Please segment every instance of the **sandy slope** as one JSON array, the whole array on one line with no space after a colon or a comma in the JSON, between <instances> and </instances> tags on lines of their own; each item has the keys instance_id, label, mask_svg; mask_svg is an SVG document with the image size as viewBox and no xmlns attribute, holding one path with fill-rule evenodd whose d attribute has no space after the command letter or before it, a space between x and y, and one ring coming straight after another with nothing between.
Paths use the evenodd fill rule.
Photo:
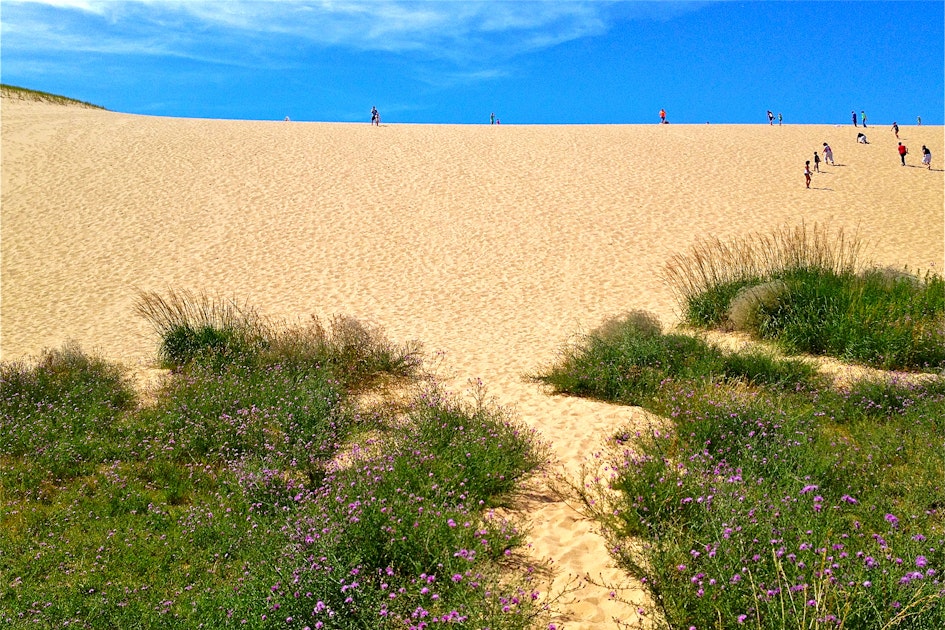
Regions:
<instances>
[{"instance_id":1,"label":"sandy slope","mask_svg":"<svg viewBox=\"0 0 945 630\"><path fill-rule=\"evenodd\" d=\"M941 271L943 263L943 127L902 127L900 134L917 166L922 143L930 147L938 170L900 167L893 133L886 127L867 130L872 145L856 145L853 126L513 126L367 125L165 119L3 99L2 106L2 267L2 357L8 361L75 339L84 348L144 369L153 359L156 341L132 309L136 290L192 289L242 298L269 315L290 319L341 312L379 324L396 340L421 339L429 355L442 352L440 374L454 390L462 390L469 379L481 378L493 395L552 442L562 469L573 474L617 425L640 420L640 410L546 395L522 376L550 362L569 336L623 310L642 307L672 324L675 308L659 274L667 258L705 235L728 237L807 221L856 231L870 242L869 252L879 263ZM530 503L533 554L554 560L560 587L570 574L619 579L593 526L545 491ZM612 628L611 616L634 622L637 610L608 600L608 590L587 585L563 614L569 628ZM803 165L825 140L833 146L837 164L814 176L813 190L804 189Z\"/></svg>"}]
</instances>

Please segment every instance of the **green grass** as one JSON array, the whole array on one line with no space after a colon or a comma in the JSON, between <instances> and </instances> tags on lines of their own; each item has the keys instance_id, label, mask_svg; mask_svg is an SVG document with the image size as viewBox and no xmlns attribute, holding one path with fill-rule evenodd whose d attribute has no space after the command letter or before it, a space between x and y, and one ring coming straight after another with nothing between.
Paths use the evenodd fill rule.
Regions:
<instances>
[{"instance_id":1,"label":"green grass","mask_svg":"<svg viewBox=\"0 0 945 630\"><path fill-rule=\"evenodd\" d=\"M674 335L662 335L654 321L637 315L611 321L562 353L562 360L539 378L563 392L642 406L658 416L649 427L620 427L608 442L602 460L607 476L594 469L569 488L588 513L599 521L618 566L642 581L658 608L658 624L666 627L843 628L939 628L945 624L945 378L871 379L838 390L804 369L771 368L766 360L708 350L695 339L686 346ZM646 373L646 379L632 383L620 375ZM673 350L686 347L685 360L674 359Z\"/></svg>"},{"instance_id":2,"label":"green grass","mask_svg":"<svg viewBox=\"0 0 945 630\"><path fill-rule=\"evenodd\" d=\"M555 365L532 378L551 386L554 392L593 397L635 405L653 404L666 379L685 380L742 382L791 388L813 384L818 380L815 368L802 360L777 358L760 350L750 353L730 353L700 339L686 334L663 334L659 323L652 315L641 312L633 312L609 320L564 349Z\"/></svg>"},{"instance_id":3,"label":"green grass","mask_svg":"<svg viewBox=\"0 0 945 630\"><path fill-rule=\"evenodd\" d=\"M667 278L676 293L685 320L694 326L742 329L761 338L775 341L783 350L832 356L885 369L939 370L945 367L945 280L938 274L928 273L921 277L905 272L896 272L859 263L860 242L815 227L811 232L803 226L793 230L782 230L771 236L755 235L728 244L717 240L699 243L687 254L674 257L667 267Z\"/></svg>"},{"instance_id":4,"label":"green grass","mask_svg":"<svg viewBox=\"0 0 945 630\"><path fill-rule=\"evenodd\" d=\"M103 107L86 102L58 95L5 84L0 84L0 92L6 97L11 97L40 102L45 102L63 105L77 105L90 108L101 109L105 109Z\"/></svg>"},{"instance_id":5,"label":"green grass","mask_svg":"<svg viewBox=\"0 0 945 630\"><path fill-rule=\"evenodd\" d=\"M481 396L467 403L426 386L412 401L364 411L357 404L359 394L416 381L421 366L415 345L390 344L378 330L344 317L292 329L246 325L256 318L234 317L233 337L211 334L179 356L163 386L146 402L139 401L121 369L72 347L46 354L38 363L2 363L0 399L0 625L7 627L252 627L399 628L418 623L453 623L460 627L533 628L542 615L532 571L511 552L523 542L524 532L517 522L496 516L487 508L508 505L522 479L546 460L547 452L533 433ZM197 329L209 320L183 318L179 323Z\"/></svg>"}]
</instances>

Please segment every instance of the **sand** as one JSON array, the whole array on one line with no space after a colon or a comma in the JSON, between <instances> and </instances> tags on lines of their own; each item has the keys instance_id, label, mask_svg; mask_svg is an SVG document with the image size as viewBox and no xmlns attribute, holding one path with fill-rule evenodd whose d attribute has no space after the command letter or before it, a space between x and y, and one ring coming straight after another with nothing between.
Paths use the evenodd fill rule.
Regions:
<instances>
[{"instance_id":1,"label":"sand","mask_svg":"<svg viewBox=\"0 0 945 630\"><path fill-rule=\"evenodd\" d=\"M857 145L853 126L803 125L470 126L227 121L157 118L6 99L2 100L1 351L4 361L31 356L69 341L143 372L153 365L158 340L133 310L136 290L186 289L239 298L271 316L288 320L341 312L381 326L394 341L421 340L443 383L458 393L474 378L552 444L558 472L574 475L618 426L643 421L642 410L552 395L523 377L549 364L571 336L627 309L647 309L671 326L676 320L675 303L660 274L667 259L705 236L732 237L807 222L855 232L868 242L867 252L878 264L943 271L943 127L901 127L900 136L911 151L907 168L900 167L895 136L887 126L867 129L871 145ZM615 570L593 524L540 487L524 508L532 526L529 554L554 562L557 589L575 575L625 582L627 599L644 602L638 587ZM637 607L609 600L609 589L587 584L568 599L558 619L572 629L614 628L612 617L635 623ZM833 147L837 166L824 166L805 190L803 166L826 140ZM919 168L923 143L932 150L936 171Z\"/></svg>"}]
</instances>

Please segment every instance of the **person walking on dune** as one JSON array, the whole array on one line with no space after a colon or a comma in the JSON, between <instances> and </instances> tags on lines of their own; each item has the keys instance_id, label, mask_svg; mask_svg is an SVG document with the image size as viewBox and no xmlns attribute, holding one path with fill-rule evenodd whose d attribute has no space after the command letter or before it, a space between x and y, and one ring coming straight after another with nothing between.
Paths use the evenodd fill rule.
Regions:
<instances>
[{"instance_id":1,"label":"person walking on dune","mask_svg":"<svg viewBox=\"0 0 945 630\"><path fill-rule=\"evenodd\" d=\"M863 128L867 128L867 116L865 112L865 110L861 110L861 121Z\"/></svg>"},{"instance_id":2,"label":"person walking on dune","mask_svg":"<svg viewBox=\"0 0 945 630\"><path fill-rule=\"evenodd\" d=\"M821 160L820 156L819 156L817 151L815 151L814 154L814 170L819 173L820 171L819 167Z\"/></svg>"},{"instance_id":3,"label":"person walking on dune","mask_svg":"<svg viewBox=\"0 0 945 630\"><path fill-rule=\"evenodd\" d=\"M665 124L666 120L666 114L665 109L661 109L659 113L660 119L661 124Z\"/></svg>"},{"instance_id":4,"label":"person walking on dune","mask_svg":"<svg viewBox=\"0 0 945 630\"><path fill-rule=\"evenodd\" d=\"M811 178L810 161L808 160L805 164L804 174L806 181L806 186L809 190L811 182Z\"/></svg>"},{"instance_id":5,"label":"person walking on dune","mask_svg":"<svg viewBox=\"0 0 945 630\"><path fill-rule=\"evenodd\" d=\"M780 126L782 126L783 121L783 117L781 113L779 111L778 116L779 127Z\"/></svg>"},{"instance_id":6,"label":"person walking on dune","mask_svg":"<svg viewBox=\"0 0 945 630\"><path fill-rule=\"evenodd\" d=\"M824 142L823 145L823 150L824 162L835 166L832 150L828 143Z\"/></svg>"},{"instance_id":7,"label":"person walking on dune","mask_svg":"<svg viewBox=\"0 0 945 630\"><path fill-rule=\"evenodd\" d=\"M371 115L371 121L372 125L379 126L379 122L380 118L379 113L375 106L372 106Z\"/></svg>"},{"instance_id":8,"label":"person walking on dune","mask_svg":"<svg viewBox=\"0 0 945 630\"><path fill-rule=\"evenodd\" d=\"M898 145L898 152L900 156L902 166L906 166L906 156L908 153L907 147L900 142Z\"/></svg>"},{"instance_id":9,"label":"person walking on dune","mask_svg":"<svg viewBox=\"0 0 945 630\"><path fill-rule=\"evenodd\" d=\"M855 127L858 127L857 116L855 110L851 111L852 121Z\"/></svg>"},{"instance_id":10,"label":"person walking on dune","mask_svg":"<svg viewBox=\"0 0 945 630\"><path fill-rule=\"evenodd\" d=\"M931 168L931 153L927 146L923 144L922 149L923 155L922 162L925 166L926 164L929 171Z\"/></svg>"},{"instance_id":11,"label":"person walking on dune","mask_svg":"<svg viewBox=\"0 0 945 630\"><path fill-rule=\"evenodd\" d=\"M893 130L897 139L899 139L899 127L897 123L898 122L894 122L891 129Z\"/></svg>"},{"instance_id":12,"label":"person walking on dune","mask_svg":"<svg viewBox=\"0 0 945 630\"><path fill-rule=\"evenodd\" d=\"M767 110L767 117L769 121L769 125L773 125L774 117L774 115L771 110Z\"/></svg>"}]
</instances>

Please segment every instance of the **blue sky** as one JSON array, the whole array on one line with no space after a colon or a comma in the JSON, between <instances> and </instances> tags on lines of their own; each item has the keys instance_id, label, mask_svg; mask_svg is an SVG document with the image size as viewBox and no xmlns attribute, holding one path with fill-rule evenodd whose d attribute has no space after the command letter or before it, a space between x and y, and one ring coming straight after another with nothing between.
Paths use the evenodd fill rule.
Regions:
<instances>
[{"instance_id":1,"label":"blue sky","mask_svg":"<svg viewBox=\"0 0 945 630\"><path fill-rule=\"evenodd\" d=\"M666 2L550 1L436 2L329 0L3 0L0 6L0 77L4 83L66 95L123 112L165 116L326 121L367 121L372 104L378 107L385 123L484 123L493 110L505 124L653 123L662 107L673 123L761 123L767 109L783 113L786 123L849 123L851 109L865 110L873 124L914 124L918 114L925 124L942 125L945 108L945 2L930 0L915 2Z\"/></svg>"}]
</instances>

